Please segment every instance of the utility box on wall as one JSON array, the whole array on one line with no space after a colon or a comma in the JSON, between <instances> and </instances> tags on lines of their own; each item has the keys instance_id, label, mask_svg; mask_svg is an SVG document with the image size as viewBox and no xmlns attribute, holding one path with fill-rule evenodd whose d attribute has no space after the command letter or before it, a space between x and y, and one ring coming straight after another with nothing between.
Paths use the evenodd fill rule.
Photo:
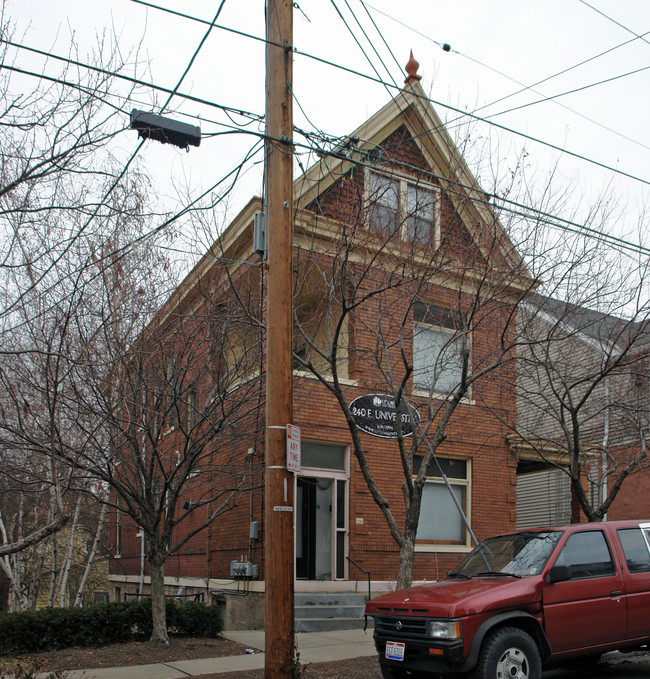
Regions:
<instances>
[{"instance_id":1,"label":"utility box on wall","mask_svg":"<svg viewBox=\"0 0 650 679\"><path fill-rule=\"evenodd\" d=\"M234 560L230 564L230 576L236 578L258 578L259 566L249 561L246 562Z\"/></svg>"}]
</instances>

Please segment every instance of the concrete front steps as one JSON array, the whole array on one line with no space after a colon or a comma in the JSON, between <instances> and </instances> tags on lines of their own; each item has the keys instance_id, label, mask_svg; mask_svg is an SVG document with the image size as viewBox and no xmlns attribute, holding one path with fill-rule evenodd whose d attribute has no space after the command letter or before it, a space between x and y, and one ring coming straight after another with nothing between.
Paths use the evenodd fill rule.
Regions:
<instances>
[{"instance_id":1,"label":"concrete front steps","mask_svg":"<svg viewBox=\"0 0 650 679\"><path fill-rule=\"evenodd\" d=\"M353 592L295 592L295 632L315 632L332 631L348 629L363 629L366 598L364 594Z\"/></svg>"}]
</instances>

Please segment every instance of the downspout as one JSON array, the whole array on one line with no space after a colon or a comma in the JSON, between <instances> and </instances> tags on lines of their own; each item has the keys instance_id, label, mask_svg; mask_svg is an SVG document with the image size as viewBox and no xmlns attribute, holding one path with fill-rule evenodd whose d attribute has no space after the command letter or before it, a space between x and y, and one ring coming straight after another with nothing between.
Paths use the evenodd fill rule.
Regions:
<instances>
[{"instance_id":1,"label":"downspout","mask_svg":"<svg viewBox=\"0 0 650 679\"><path fill-rule=\"evenodd\" d=\"M207 511L206 520L207 524L206 529L206 577L205 581L206 585L206 604L210 606L210 585L209 587L210 579L210 535L211 531L210 512L210 501L207 504Z\"/></svg>"},{"instance_id":2,"label":"downspout","mask_svg":"<svg viewBox=\"0 0 650 679\"><path fill-rule=\"evenodd\" d=\"M144 584L145 558L145 538L144 531L141 527L139 536L140 538L140 575L138 593L138 600L141 600L143 596Z\"/></svg>"},{"instance_id":3,"label":"downspout","mask_svg":"<svg viewBox=\"0 0 650 679\"><path fill-rule=\"evenodd\" d=\"M610 389L609 374L605 376L604 388L605 390L605 414L604 429L601 458L602 478L601 503L606 501L608 490L608 484L607 480L608 472L608 467L607 450L609 437L610 421ZM604 514L603 521L607 521L607 514Z\"/></svg>"}]
</instances>

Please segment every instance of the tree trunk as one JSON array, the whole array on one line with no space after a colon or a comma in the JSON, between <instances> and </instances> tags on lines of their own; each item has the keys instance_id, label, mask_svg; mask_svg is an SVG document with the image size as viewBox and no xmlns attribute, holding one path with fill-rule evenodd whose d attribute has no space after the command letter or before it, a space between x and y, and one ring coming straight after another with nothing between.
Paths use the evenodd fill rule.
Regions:
<instances>
[{"instance_id":1,"label":"tree trunk","mask_svg":"<svg viewBox=\"0 0 650 679\"><path fill-rule=\"evenodd\" d=\"M70 530L70 536L69 540L61 577L61 582L59 592L60 599L59 604L62 609L69 602L67 594L69 576L74 558L76 532L78 523L81 506L81 495L77 500L73 521Z\"/></svg>"},{"instance_id":2,"label":"tree trunk","mask_svg":"<svg viewBox=\"0 0 650 679\"><path fill-rule=\"evenodd\" d=\"M100 540L106 521L107 512L108 508L108 504L104 503L101 508L100 515L93 543L75 599L74 606L78 607L82 605L82 600L90 573L94 564L97 553L99 548Z\"/></svg>"},{"instance_id":3,"label":"tree trunk","mask_svg":"<svg viewBox=\"0 0 650 679\"><path fill-rule=\"evenodd\" d=\"M9 562L9 557L5 556L6 557L0 557L0 569L4 572L6 577L9 582L10 589L9 608L10 613L22 610L21 601L21 594Z\"/></svg>"},{"instance_id":4,"label":"tree trunk","mask_svg":"<svg viewBox=\"0 0 650 679\"><path fill-rule=\"evenodd\" d=\"M404 589L410 587L412 583L412 577L414 562L414 540L409 540L408 538L403 540L400 546L400 550L398 575L396 585L397 589Z\"/></svg>"},{"instance_id":5,"label":"tree trunk","mask_svg":"<svg viewBox=\"0 0 650 679\"><path fill-rule=\"evenodd\" d=\"M56 594L56 587L58 571L58 537L55 533L52 540L52 550L51 563L52 565L51 570L50 587L48 597L48 607L53 608Z\"/></svg>"},{"instance_id":6,"label":"tree trunk","mask_svg":"<svg viewBox=\"0 0 650 679\"><path fill-rule=\"evenodd\" d=\"M46 549L47 545L44 540L38 547L38 552L35 556L31 572L29 592L27 604L27 610L35 610L40 589L41 577L46 556Z\"/></svg>"},{"instance_id":7,"label":"tree trunk","mask_svg":"<svg viewBox=\"0 0 650 679\"><path fill-rule=\"evenodd\" d=\"M169 643L166 622L166 615L164 591L164 559L159 550L154 547L149 549L149 561L151 572L151 593L152 615L153 628L152 630L151 641L167 645Z\"/></svg>"}]
</instances>

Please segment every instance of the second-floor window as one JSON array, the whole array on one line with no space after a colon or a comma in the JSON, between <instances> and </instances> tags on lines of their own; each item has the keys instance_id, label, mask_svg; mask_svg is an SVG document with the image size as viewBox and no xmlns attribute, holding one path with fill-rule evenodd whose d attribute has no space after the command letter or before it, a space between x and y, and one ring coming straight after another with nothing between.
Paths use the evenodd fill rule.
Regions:
<instances>
[{"instance_id":1,"label":"second-floor window","mask_svg":"<svg viewBox=\"0 0 650 679\"><path fill-rule=\"evenodd\" d=\"M395 178L375 172L368 172L368 227L387 236L397 235L402 239L423 245L437 246L439 218L439 195L435 187L412 182L402 178Z\"/></svg>"},{"instance_id":2,"label":"second-floor window","mask_svg":"<svg viewBox=\"0 0 650 679\"><path fill-rule=\"evenodd\" d=\"M413 343L413 385L415 390L438 394L447 395L454 391L461 382L463 369L463 347L467 339L462 331L460 319L457 314L448 309L418 302L414 308Z\"/></svg>"}]
</instances>

